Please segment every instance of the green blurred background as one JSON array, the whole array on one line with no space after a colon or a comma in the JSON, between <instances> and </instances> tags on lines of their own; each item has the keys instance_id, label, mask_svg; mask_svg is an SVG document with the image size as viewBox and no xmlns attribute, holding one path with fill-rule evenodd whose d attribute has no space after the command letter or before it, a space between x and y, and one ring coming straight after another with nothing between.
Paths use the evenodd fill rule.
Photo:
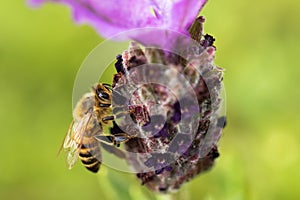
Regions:
<instances>
[{"instance_id":1,"label":"green blurred background","mask_svg":"<svg viewBox=\"0 0 300 200\"><path fill-rule=\"evenodd\" d=\"M228 125L220 142L220 154L215 167L210 172L196 178L186 184L178 194L171 196L175 199L202 199L206 200L223 199L300 199L299 147L300 97L299 83L300 73L300 20L300 1L290 0L283 1L259 0L247 1L230 0L232 1L210 0L202 12L206 17L205 31L215 36L217 49L216 64L225 68L226 72L224 80L227 94L227 107ZM0 199L113 199L170 198L167 196L155 197L141 187L133 175L120 173L103 166L98 176L87 172L79 163L70 172L66 167L62 157L57 158L56 154L72 118L72 88L76 73L83 60L94 47L102 40L91 27L75 25L72 21L70 11L67 7L47 4L36 10L26 6L24 1L0 1L0 117L1 129Z\"/></svg>"}]
</instances>

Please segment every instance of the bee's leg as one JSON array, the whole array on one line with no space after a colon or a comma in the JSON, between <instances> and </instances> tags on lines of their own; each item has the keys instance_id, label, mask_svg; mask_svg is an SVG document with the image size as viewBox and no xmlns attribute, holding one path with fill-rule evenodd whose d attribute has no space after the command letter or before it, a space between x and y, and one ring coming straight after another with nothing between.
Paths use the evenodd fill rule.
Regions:
<instances>
[{"instance_id":1,"label":"bee's leg","mask_svg":"<svg viewBox=\"0 0 300 200\"><path fill-rule=\"evenodd\" d=\"M94 136L96 140L97 140L108 145L115 145L115 140L114 136L113 136L109 134L101 134Z\"/></svg>"},{"instance_id":2,"label":"bee's leg","mask_svg":"<svg viewBox=\"0 0 300 200\"><path fill-rule=\"evenodd\" d=\"M108 145L119 147L121 145L119 144L128 140L128 139L126 134L122 135L124 134L119 134L116 136L112 135L103 134L94 136L96 139L102 143L104 143Z\"/></svg>"},{"instance_id":3,"label":"bee's leg","mask_svg":"<svg viewBox=\"0 0 300 200\"><path fill-rule=\"evenodd\" d=\"M114 144L113 145L117 147L120 147L120 142L117 142L116 138L114 138Z\"/></svg>"},{"instance_id":4,"label":"bee's leg","mask_svg":"<svg viewBox=\"0 0 300 200\"><path fill-rule=\"evenodd\" d=\"M107 117L103 117L102 120L104 122L105 122L109 121L114 120L114 116L105 116Z\"/></svg>"},{"instance_id":5,"label":"bee's leg","mask_svg":"<svg viewBox=\"0 0 300 200\"><path fill-rule=\"evenodd\" d=\"M128 141L130 139L135 137L133 136L129 136L128 134L124 133L117 133L119 134L112 135L106 134L102 134L94 136L95 138L96 139L101 142L106 144L111 145L118 147L119 147L121 143L124 143Z\"/></svg>"},{"instance_id":6,"label":"bee's leg","mask_svg":"<svg viewBox=\"0 0 300 200\"><path fill-rule=\"evenodd\" d=\"M110 133L113 135L121 133L123 133L125 132L121 129L120 128L116 123L117 122L113 121L113 125L110 129Z\"/></svg>"},{"instance_id":7,"label":"bee's leg","mask_svg":"<svg viewBox=\"0 0 300 200\"><path fill-rule=\"evenodd\" d=\"M115 142L115 146L118 146L116 147L120 146L120 143L124 143L126 142L131 138L128 134L124 133L120 133L116 134L113 136L115 141L114 144Z\"/></svg>"},{"instance_id":8,"label":"bee's leg","mask_svg":"<svg viewBox=\"0 0 300 200\"><path fill-rule=\"evenodd\" d=\"M106 108L111 106L111 104L109 103L100 103L99 106L103 108L104 106Z\"/></svg>"}]
</instances>

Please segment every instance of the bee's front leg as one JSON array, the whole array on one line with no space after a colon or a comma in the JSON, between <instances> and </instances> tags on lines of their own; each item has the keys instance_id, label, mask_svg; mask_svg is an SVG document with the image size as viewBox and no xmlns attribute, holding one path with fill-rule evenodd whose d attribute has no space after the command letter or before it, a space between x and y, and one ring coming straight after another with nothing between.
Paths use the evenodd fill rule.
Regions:
<instances>
[{"instance_id":1,"label":"bee's front leg","mask_svg":"<svg viewBox=\"0 0 300 200\"><path fill-rule=\"evenodd\" d=\"M107 117L103 117L102 120L104 122L106 122L114 120L114 116L105 116Z\"/></svg>"}]
</instances>

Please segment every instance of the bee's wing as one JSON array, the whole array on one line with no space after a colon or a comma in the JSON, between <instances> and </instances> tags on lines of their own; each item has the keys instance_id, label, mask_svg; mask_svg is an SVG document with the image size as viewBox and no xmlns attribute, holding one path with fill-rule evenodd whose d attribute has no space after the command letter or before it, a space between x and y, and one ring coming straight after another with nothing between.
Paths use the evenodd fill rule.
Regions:
<instances>
[{"instance_id":1,"label":"bee's wing","mask_svg":"<svg viewBox=\"0 0 300 200\"><path fill-rule=\"evenodd\" d=\"M69 135L72 129L73 129L74 121L73 119L66 134L64 138L62 143L61 144L61 145L57 154L57 156L59 156L61 152L64 147L64 143L68 140L70 140L70 139Z\"/></svg>"},{"instance_id":2,"label":"bee's wing","mask_svg":"<svg viewBox=\"0 0 300 200\"><path fill-rule=\"evenodd\" d=\"M67 151L66 161L69 168L70 169L73 167L76 162L78 158L80 149L82 144L82 141L86 131L87 125L88 125L92 115L92 112L88 112L88 113L84 115L80 121L73 121L68 131L63 144L63 148Z\"/></svg>"},{"instance_id":3,"label":"bee's wing","mask_svg":"<svg viewBox=\"0 0 300 200\"><path fill-rule=\"evenodd\" d=\"M108 152L113 154L122 159L126 159L124 158L126 157L124 152L116 147L111 145L110 145L100 142L102 147Z\"/></svg>"},{"instance_id":4,"label":"bee's wing","mask_svg":"<svg viewBox=\"0 0 300 200\"><path fill-rule=\"evenodd\" d=\"M82 144L84 147L84 148L88 149L88 152L100 162L102 162L102 156L100 147L100 143L94 136L98 134L100 132L102 132L102 126L100 125L96 114L93 112L91 115L90 120L88 126L89 126L86 137L84 137Z\"/></svg>"}]
</instances>

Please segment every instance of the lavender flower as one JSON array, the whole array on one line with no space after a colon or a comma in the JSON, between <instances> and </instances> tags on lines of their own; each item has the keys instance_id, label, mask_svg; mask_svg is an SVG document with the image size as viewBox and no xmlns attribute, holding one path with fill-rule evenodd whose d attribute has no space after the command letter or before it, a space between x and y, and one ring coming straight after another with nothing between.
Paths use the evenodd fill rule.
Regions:
<instances>
[{"instance_id":1,"label":"lavender flower","mask_svg":"<svg viewBox=\"0 0 300 200\"><path fill-rule=\"evenodd\" d=\"M143 185L154 191L164 193L179 189L181 185L201 173L206 171L212 167L215 159L219 156L217 144L226 121L225 116L219 116L222 100L220 93L222 88L223 70L213 64L216 49L213 45L215 39L209 35L205 35L191 28L191 36L200 38L195 46L187 46L188 50L179 55L175 53L148 47L142 50L136 43L132 43L128 50L123 52L122 57L118 56L115 69L121 69L114 76L113 89L119 94L124 94L123 99L130 99L126 105L118 103L118 97L112 105L125 108L139 106L144 108L138 112L134 110L118 124L122 130L132 135L143 136L129 140L125 145L127 162L137 171L137 176ZM195 20L194 28L201 29L205 18L200 17ZM178 79L174 70L184 76L186 81ZM192 86L189 91L180 87L186 83ZM157 64L162 64L166 67L161 71ZM192 101L196 98L196 104ZM122 60L122 68L120 65ZM155 102L159 102L158 106Z\"/></svg>"},{"instance_id":2,"label":"lavender flower","mask_svg":"<svg viewBox=\"0 0 300 200\"><path fill-rule=\"evenodd\" d=\"M189 34L188 29L206 2L206 0L137 0L59 0L29 0L30 4L34 6L38 6L46 2L60 3L68 5L72 8L73 12L74 21L78 23L85 23L89 24L97 30L99 34L107 38L111 37L122 32L135 29L150 28L158 28L164 30L169 30L187 35ZM152 44L158 40L167 39L167 36L163 37L160 31L150 30L146 33L139 30L124 34L121 39L133 39L144 44Z\"/></svg>"},{"instance_id":3,"label":"lavender flower","mask_svg":"<svg viewBox=\"0 0 300 200\"><path fill-rule=\"evenodd\" d=\"M140 48L136 43L132 43L128 50L117 56L115 65L117 73L113 78L113 113L117 116L123 116L114 123L114 127L110 129L112 135L123 132L134 137L125 143L125 156L128 163L135 171L142 184L157 192L167 192L179 189L181 185L197 175L211 168L215 159L219 156L217 144L226 121L225 116L219 116L222 100L221 95L223 70L213 64L216 49L214 45L215 40L210 34L203 35L202 27L205 20L201 17L195 18L207 0L78 0L29 0L34 7L46 2L62 3L72 7L74 19L77 23L87 23L94 27L102 36L109 38L117 34L123 33L114 39L129 39L137 41L144 45L144 49ZM161 47L153 48L152 44Z\"/></svg>"}]
</instances>

